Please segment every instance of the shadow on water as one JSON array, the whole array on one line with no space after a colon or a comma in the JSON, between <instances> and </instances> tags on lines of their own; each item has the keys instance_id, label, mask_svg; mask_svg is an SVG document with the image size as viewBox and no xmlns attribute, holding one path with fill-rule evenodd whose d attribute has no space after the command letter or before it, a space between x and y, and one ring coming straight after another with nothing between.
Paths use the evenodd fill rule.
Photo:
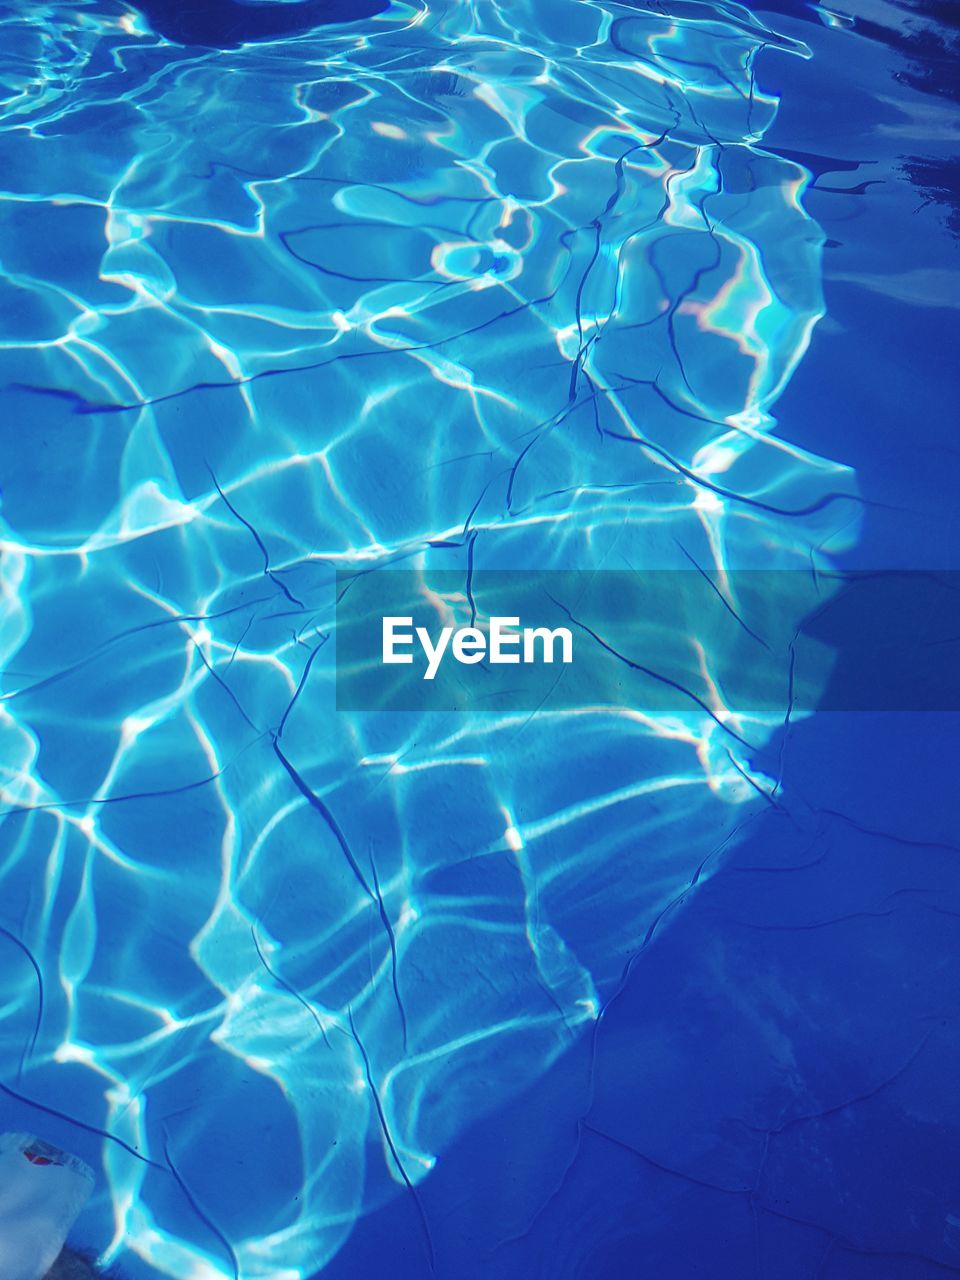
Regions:
<instances>
[{"instance_id":1,"label":"shadow on water","mask_svg":"<svg viewBox=\"0 0 960 1280\"><path fill-rule=\"evenodd\" d=\"M795 811L770 809L750 827L720 873L708 879L633 966L620 995L610 1003L593 1041L586 1036L525 1092L461 1134L420 1189L438 1255L438 1274L468 1280L639 1280L644 1276L689 1280L704 1276L704 1253L717 1280L754 1274L800 1280L822 1275L841 1280L920 1280L954 1272L955 1247L948 1231L955 1183L942 1176L959 1124L952 1090L960 1044L952 970L960 876L950 832L957 806L946 802L959 731L955 716L816 716L790 730L790 779ZM376 1275L388 1241L393 1280L420 1280L427 1274L415 1214L397 1194L371 1216L322 1272L322 1280Z\"/></svg>"},{"instance_id":2,"label":"shadow on water","mask_svg":"<svg viewBox=\"0 0 960 1280\"><path fill-rule=\"evenodd\" d=\"M885 5L866 0L820 6L800 0L763 0L758 10L811 22L823 21L826 15L836 19L834 10L842 11L856 35L881 45L898 55L898 61L889 68L892 79L901 85L939 100L943 106L960 103L960 8L951 0L895 0ZM901 156L901 172L924 194L926 204L938 204L944 208L946 225L954 235L960 235L960 155L912 155ZM823 171L813 156L813 164L798 154L793 157L810 166L816 175Z\"/></svg>"},{"instance_id":3,"label":"shadow on water","mask_svg":"<svg viewBox=\"0 0 960 1280\"><path fill-rule=\"evenodd\" d=\"M309 0L305 3L243 3L239 0L202 0L185 6L176 0L142 0L136 6L147 19L155 32L178 44L228 49L250 42L275 40L303 34L319 26L357 21L377 15L389 8L389 0Z\"/></svg>"},{"instance_id":4,"label":"shadow on water","mask_svg":"<svg viewBox=\"0 0 960 1280\"><path fill-rule=\"evenodd\" d=\"M895 79L915 90L954 104L960 102L960 12L950 0L913 0L896 6L904 15L904 24L899 27L868 21L857 22L862 35L886 44L908 60L908 68L895 72ZM928 203L936 203L945 207L947 225L955 235L960 235L960 156L934 158L918 156L904 157L903 172L923 193Z\"/></svg>"}]
</instances>

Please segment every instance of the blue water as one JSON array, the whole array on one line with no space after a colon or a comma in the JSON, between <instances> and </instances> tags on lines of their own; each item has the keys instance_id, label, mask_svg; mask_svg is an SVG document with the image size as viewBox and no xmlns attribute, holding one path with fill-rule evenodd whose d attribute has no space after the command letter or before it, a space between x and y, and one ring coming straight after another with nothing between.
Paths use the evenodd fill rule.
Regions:
<instances>
[{"instance_id":1,"label":"blue water","mask_svg":"<svg viewBox=\"0 0 960 1280\"><path fill-rule=\"evenodd\" d=\"M191 45L178 8L0 3L0 324L0 664L0 1129L30 1129L88 1159L99 1184L72 1237L129 1278L457 1277L628 1280L641 1277L924 1278L960 1271L957 718L941 713L648 714L639 701L511 714L338 712L335 707L335 572L402 566L430 579L448 569L638 569L958 568L956 407L958 154L956 10L944 5L845 0L843 11L786 0L754 11L727 3L405 3L319 27L299 4L199 6ZM465 598L436 594L438 612L462 613ZM259 38L283 9L287 35Z\"/></svg>"}]
</instances>

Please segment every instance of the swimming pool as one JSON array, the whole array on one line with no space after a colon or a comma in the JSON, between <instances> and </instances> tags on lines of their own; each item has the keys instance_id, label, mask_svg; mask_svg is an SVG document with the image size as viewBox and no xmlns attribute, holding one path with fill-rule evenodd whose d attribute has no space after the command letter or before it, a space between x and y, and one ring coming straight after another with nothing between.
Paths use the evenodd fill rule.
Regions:
<instances>
[{"instance_id":1,"label":"swimming pool","mask_svg":"<svg viewBox=\"0 0 960 1280\"><path fill-rule=\"evenodd\" d=\"M926 1276L960 1266L960 1206L949 1173L957 875L949 777L954 719L883 712L797 716L702 701L653 713L632 687L601 703L549 698L532 708L337 709L338 582L403 569L443 619L470 618L473 574L510 572L771 571L956 567L948 353L957 300L951 158L958 132L948 16L862 0L851 6L569 2L396 4L327 25L299 4L198 6L194 28L174 6L0 4L3 77L2 751L3 1128L30 1128L86 1158L101 1179L76 1235L129 1277L487 1276ZM691 625L706 675L717 657Z\"/></svg>"}]
</instances>

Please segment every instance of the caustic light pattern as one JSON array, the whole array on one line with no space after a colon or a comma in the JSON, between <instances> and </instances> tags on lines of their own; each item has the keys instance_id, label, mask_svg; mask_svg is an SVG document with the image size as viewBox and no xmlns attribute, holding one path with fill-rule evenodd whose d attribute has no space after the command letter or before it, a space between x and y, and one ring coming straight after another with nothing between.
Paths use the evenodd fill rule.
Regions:
<instances>
[{"instance_id":1,"label":"caustic light pattern","mask_svg":"<svg viewBox=\"0 0 960 1280\"><path fill-rule=\"evenodd\" d=\"M458 1133L533 1081L593 1027L631 952L776 783L751 769L750 752L777 724L723 705L657 717L630 703L518 714L338 715L333 708L335 570L402 566L422 573L470 568L792 568L824 563L855 536L858 507L850 472L778 437L772 413L821 313L820 232L802 206L806 171L762 148L777 103L756 81L756 59L806 53L733 4L397 3L352 23L290 29L282 39L196 40L150 11L91 2L0 6L4 434L0 738L3 1088L82 1124L103 1166L106 1256L168 1276L292 1280L322 1271L363 1216L396 1194L412 1200ZM468 619L466 592L436 596L438 621Z\"/></svg>"}]
</instances>

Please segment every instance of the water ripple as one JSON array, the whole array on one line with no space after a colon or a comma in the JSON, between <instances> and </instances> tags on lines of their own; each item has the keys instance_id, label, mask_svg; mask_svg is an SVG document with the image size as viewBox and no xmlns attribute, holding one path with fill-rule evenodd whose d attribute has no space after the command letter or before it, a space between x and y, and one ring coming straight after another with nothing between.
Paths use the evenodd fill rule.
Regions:
<instances>
[{"instance_id":1,"label":"water ripple","mask_svg":"<svg viewBox=\"0 0 960 1280\"><path fill-rule=\"evenodd\" d=\"M806 55L735 4L397 3L366 21L227 50L172 45L132 10L93 1L0 8L4 450L0 639L0 851L4 928L27 953L2 978L4 1056L23 1065L17 1093L113 1136L101 1145L109 1194L92 1203L113 1239L106 1253L170 1276L303 1277L338 1252L358 1218L393 1193L409 1195L431 1248L418 1190L457 1132L536 1077L594 1023L625 961L769 786L707 713L653 717L640 706L542 710L535 716L350 716L333 711L333 569L405 563L424 574L450 568L638 566L795 567L824 560L855 536L859 505L849 471L782 440L771 413L821 314L820 233L801 204L808 171L761 148L777 104L754 79L760 50ZM38 971L46 994L35 1045Z\"/></svg>"}]
</instances>

